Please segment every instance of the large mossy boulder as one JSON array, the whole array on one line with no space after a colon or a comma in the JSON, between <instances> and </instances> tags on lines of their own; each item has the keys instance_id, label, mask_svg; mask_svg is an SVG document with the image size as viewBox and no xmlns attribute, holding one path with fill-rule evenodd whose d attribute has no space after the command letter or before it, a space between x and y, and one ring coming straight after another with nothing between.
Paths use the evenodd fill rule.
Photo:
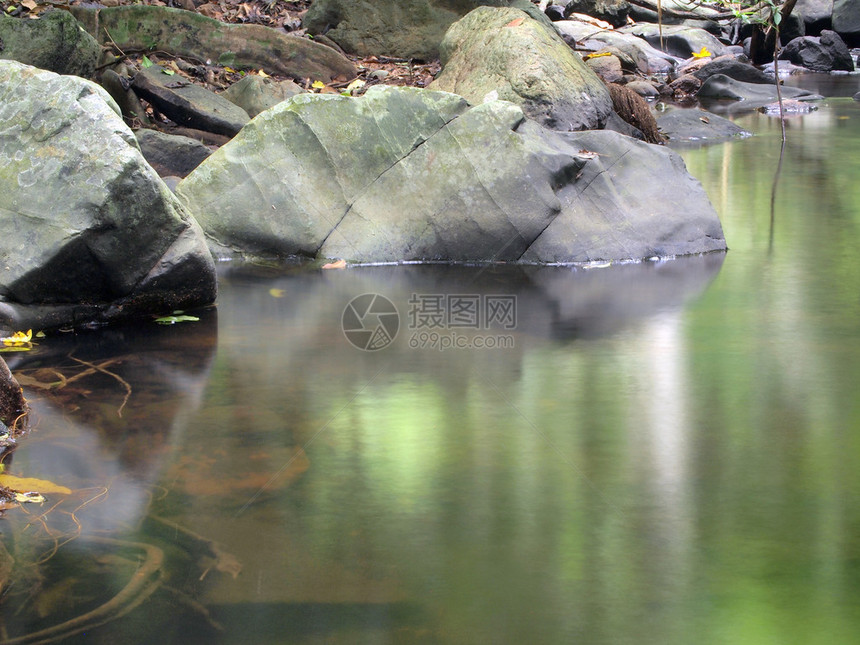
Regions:
<instances>
[{"instance_id":1,"label":"large mossy boulder","mask_svg":"<svg viewBox=\"0 0 860 645\"><path fill-rule=\"evenodd\" d=\"M11 61L0 62L0 224L0 329L27 318L27 305L46 313L56 306L62 311L50 315L51 325L106 320L208 304L216 295L214 266L200 228L144 160L134 136L123 121L114 102L100 86L76 77L59 75Z\"/></svg>"},{"instance_id":2,"label":"large mossy boulder","mask_svg":"<svg viewBox=\"0 0 860 645\"><path fill-rule=\"evenodd\" d=\"M0 59L13 60L61 74L65 74L89 77L94 73L101 51L99 44L94 38L81 28L80 24L66 11L49 11L41 18L35 20L12 18L0 12Z\"/></svg>"},{"instance_id":3,"label":"large mossy boulder","mask_svg":"<svg viewBox=\"0 0 860 645\"><path fill-rule=\"evenodd\" d=\"M349 53L363 56L382 55L428 60L437 58L439 54L439 45L449 26L461 17L479 6L517 6L528 10L548 22L528 0L315 0L303 18L303 26L312 34L324 34Z\"/></svg>"},{"instance_id":4,"label":"large mossy boulder","mask_svg":"<svg viewBox=\"0 0 860 645\"><path fill-rule=\"evenodd\" d=\"M176 194L197 217L216 245L260 255L298 255L366 262L391 262L411 260L565 262L634 259L699 253L725 249L720 223L700 184L687 173L681 158L671 151L607 131L565 133L549 130L526 118L519 106L497 99L472 108L460 97L446 92L377 86L360 98L315 94L299 95L261 114L178 185Z\"/></svg>"},{"instance_id":5,"label":"large mossy boulder","mask_svg":"<svg viewBox=\"0 0 860 645\"><path fill-rule=\"evenodd\" d=\"M443 69L430 88L456 93L475 105L491 98L510 101L521 106L527 116L552 129L568 131L603 128L612 110L612 103L607 88L597 76L552 28L548 28L518 9L481 7L475 10L450 27L441 47Z\"/></svg>"}]
</instances>

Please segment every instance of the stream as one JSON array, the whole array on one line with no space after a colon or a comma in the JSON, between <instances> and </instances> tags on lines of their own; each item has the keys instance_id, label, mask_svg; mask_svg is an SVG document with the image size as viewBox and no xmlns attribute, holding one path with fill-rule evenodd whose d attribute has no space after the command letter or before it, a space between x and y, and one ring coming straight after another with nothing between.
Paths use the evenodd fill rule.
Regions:
<instances>
[{"instance_id":1,"label":"stream","mask_svg":"<svg viewBox=\"0 0 860 645\"><path fill-rule=\"evenodd\" d=\"M0 628L9 640L93 613L107 620L64 638L70 643L349 643L828 644L853 642L860 633L860 159L860 104L849 97L860 89L860 75L791 77L828 95L816 112L787 120L788 143L772 209L772 183L780 152L779 119L756 113L732 117L757 136L717 145L679 149L691 173L703 183L723 223L729 253L604 267L404 266L322 271L221 263L219 301L194 323L122 325L41 339L32 352L5 355L31 403L33 429L7 462L7 472L50 480L73 491L5 515L0 530L16 565L0 609ZM129 583L146 566L152 577ZM126 588L122 601L101 609Z\"/></svg>"}]
</instances>

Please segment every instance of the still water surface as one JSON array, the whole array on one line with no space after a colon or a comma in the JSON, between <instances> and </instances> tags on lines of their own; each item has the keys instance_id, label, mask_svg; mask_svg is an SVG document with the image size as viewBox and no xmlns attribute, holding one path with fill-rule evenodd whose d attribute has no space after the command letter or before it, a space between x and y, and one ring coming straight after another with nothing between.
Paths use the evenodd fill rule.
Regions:
<instances>
[{"instance_id":1,"label":"still water surface","mask_svg":"<svg viewBox=\"0 0 860 645\"><path fill-rule=\"evenodd\" d=\"M0 529L19 563L45 561L19 570L0 612L9 637L49 627L101 606L155 557L141 543L162 552L164 579L128 604L126 615L77 638L87 643L674 643L791 644L856 642L860 631L860 395L860 103L834 97L811 115L791 120L784 166L771 213L771 183L779 152L778 121L758 114L736 118L759 136L718 146L682 151L690 171L702 181L721 217L731 251L723 255L593 269L394 267L316 273L223 265L218 306L192 325L111 328L88 334L45 339L31 355L8 357L33 406L36 428L15 453L8 470L70 486L72 496L53 495L26 520L8 513ZM475 296L478 303L516 295L515 329L417 328L436 296ZM380 352L359 351L341 333L342 314L349 300L365 292L385 295L400 312L398 336ZM437 348L429 331L454 342L496 344L495 348ZM50 557L53 541L80 534Z\"/></svg>"}]
</instances>

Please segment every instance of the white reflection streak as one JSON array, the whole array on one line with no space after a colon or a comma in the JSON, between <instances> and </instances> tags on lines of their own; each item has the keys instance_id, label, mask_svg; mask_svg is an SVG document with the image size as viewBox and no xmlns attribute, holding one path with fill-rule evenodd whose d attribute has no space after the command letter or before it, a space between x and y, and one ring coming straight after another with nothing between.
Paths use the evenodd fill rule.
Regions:
<instances>
[{"instance_id":1,"label":"white reflection streak","mask_svg":"<svg viewBox=\"0 0 860 645\"><path fill-rule=\"evenodd\" d=\"M661 536L665 551L661 554L663 563L674 585L687 569L686 561L690 553L692 534L692 521L688 489L690 485L688 469L689 413L687 403L687 390L691 385L685 367L686 354L680 311L672 311L652 319L643 334L643 368L640 389L642 400L641 430L644 450L642 457L650 458L650 468L645 476L650 482L658 507L655 530Z\"/></svg>"}]
</instances>

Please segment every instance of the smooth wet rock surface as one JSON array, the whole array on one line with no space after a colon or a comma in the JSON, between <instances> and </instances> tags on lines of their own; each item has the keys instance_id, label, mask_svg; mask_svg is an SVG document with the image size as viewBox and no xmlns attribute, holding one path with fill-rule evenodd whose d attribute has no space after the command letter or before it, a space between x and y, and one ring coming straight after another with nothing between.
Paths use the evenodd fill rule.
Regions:
<instances>
[{"instance_id":1,"label":"smooth wet rock surface","mask_svg":"<svg viewBox=\"0 0 860 645\"><path fill-rule=\"evenodd\" d=\"M393 262L410 260L571 262L601 259L630 259L707 252L726 248L719 221L703 190L674 152L610 132L562 133L546 129L525 118L520 108L502 100L471 107L454 94L406 88L373 88L360 99L322 95L299 95L261 114L177 186L177 195L197 217L218 248L237 249L260 255L300 255L366 262ZM667 189L677 196L670 205L665 199Z\"/></svg>"}]
</instances>

